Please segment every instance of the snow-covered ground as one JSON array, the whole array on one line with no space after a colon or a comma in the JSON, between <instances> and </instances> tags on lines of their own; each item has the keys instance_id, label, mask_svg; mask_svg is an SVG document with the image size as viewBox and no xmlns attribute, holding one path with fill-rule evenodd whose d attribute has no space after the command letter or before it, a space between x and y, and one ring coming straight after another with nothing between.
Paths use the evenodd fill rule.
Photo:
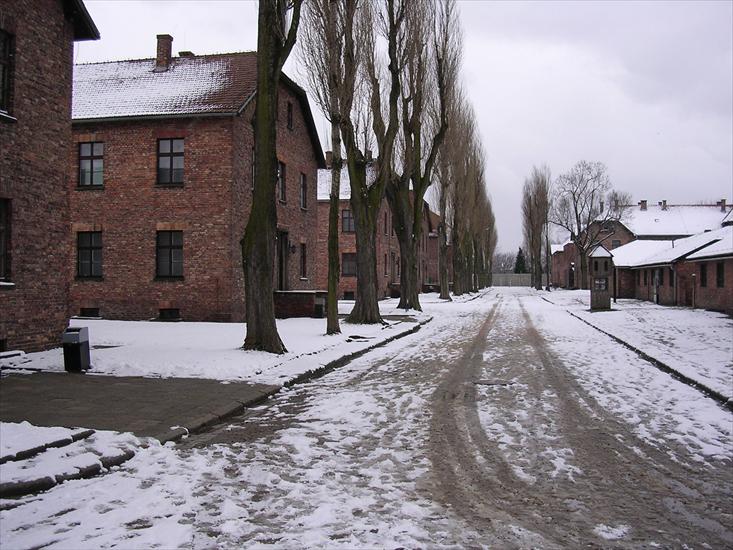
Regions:
<instances>
[{"instance_id":1,"label":"snow-covered ground","mask_svg":"<svg viewBox=\"0 0 733 550\"><path fill-rule=\"evenodd\" d=\"M88 373L118 376L201 378L244 381L280 385L308 371L314 370L334 360L369 347L414 329L418 323L428 321L430 314L396 309L397 299L380 301L380 311L385 315L403 318L386 320L386 325L357 325L341 322L341 335L325 335L326 319L298 318L277 320L278 331L288 351L284 356L240 349L245 335L245 324L239 323L164 322L70 319L70 327L89 327L92 367ZM0 367L31 371L64 371L62 348L47 351L0 359ZM425 296L426 304L440 304L436 294ZM353 302L340 303L340 310L346 314L352 309Z\"/></svg>"},{"instance_id":2,"label":"snow-covered ground","mask_svg":"<svg viewBox=\"0 0 733 550\"><path fill-rule=\"evenodd\" d=\"M508 509L481 525L468 521L452 507L432 497L438 475L431 460L432 416L437 384L464 355L490 309L501 300L496 327L488 333L482 376L492 381L504 381L494 367L516 343L525 310L550 351L559 373L581 386L589 398L578 405L587 417L595 417L598 406L638 437L678 463L695 463L689 474L711 472L732 462L731 413L694 389L679 382L604 335L526 289L493 289L477 300L445 304L430 296L423 298L425 313L434 319L418 332L378 349L319 380L284 390L277 398L217 433L203 447L185 448L151 442L124 465L100 478L68 481L40 495L0 501L0 548L184 547L188 548L397 547L543 547L544 539L510 520L514 510ZM528 393L527 379L538 385L538 362L523 364L521 352L510 366L525 378L510 379L518 406L507 411L492 401L503 386L479 386L478 408L488 441L498 454L510 453L525 495L542 498L532 494L537 472L532 470L533 461L552 464L551 484L594 483L580 462L578 451L563 441L562 425L543 421L554 416L553 404L561 397L551 392ZM638 528L631 522L610 516L584 532L585 540L602 547L612 540L630 544ZM233 351L222 343L211 352L215 359ZM531 457L525 449L546 448L543 456ZM544 422L527 431L534 414ZM525 446L522 437L535 438L535 445ZM237 348L241 332L227 344ZM554 521L562 521L568 514L559 511ZM675 322L675 313L671 310L667 323ZM385 313L395 302L382 304Z\"/></svg>"},{"instance_id":3,"label":"snow-covered ground","mask_svg":"<svg viewBox=\"0 0 733 550\"><path fill-rule=\"evenodd\" d=\"M559 290L542 294L555 304L560 305L597 327L615 336L690 378L728 397L733 399L733 318L723 314L697 309L663 306L640 300L622 299L612 305L612 311L589 312L590 295L588 290Z\"/></svg>"}]
</instances>

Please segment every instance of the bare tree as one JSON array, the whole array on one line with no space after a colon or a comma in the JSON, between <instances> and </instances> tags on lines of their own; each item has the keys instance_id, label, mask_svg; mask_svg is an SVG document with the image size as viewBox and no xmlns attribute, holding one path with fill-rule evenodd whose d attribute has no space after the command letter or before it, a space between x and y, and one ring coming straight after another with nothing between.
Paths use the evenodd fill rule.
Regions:
<instances>
[{"instance_id":1,"label":"bare tree","mask_svg":"<svg viewBox=\"0 0 733 550\"><path fill-rule=\"evenodd\" d=\"M550 201L549 194L550 182L550 172L546 166L541 168L533 167L530 177L525 180L522 201L523 227L527 255L531 266L532 284L538 291L542 289L542 258L543 242L545 236Z\"/></svg>"},{"instance_id":2,"label":"bare tree","mask_svg":"<svg viewBox=\"0 0 733 550\"><path fill-rule=\"evenodd\" d=\"M588 253L615 232L615 222L623 219L627 212L631 201L629 194L613 190L604 164L599 162L580 161L568 172L559 176L555 181L553 187L551 222L570 232L570 237L576 248L580 259L581 288L588 288L588 278L587 257Z\"/></svg>"},{"instance_id":3,"label":"bare tree","mask_svg":"<svg viewBox=\"0 0 733 550\"><path fill-rule=\"evenodd\" d=\"M357 251L357 288L355 305L347 320L353 323L383 323L378 306L377 286L376 247L377 218L387 181L391 176L395 140L398 129L398 107L402 54L405 45L404 28L407 0L385 0L385 5L378 6L372 1L363 2L357 11L358 17L346 18L344 40L344 78L351 86L355 85L360 68L363 68L373 134L377 143L379 155L373 174L367 175L367 166L370 160L359 147L357 119L353 114L355 94L344 94L341 110L341 132L346 152L351 192L350 201L355 223ZM386 43L388 78L383 77L378 55L377 32ZM388 80L386 110L383 104L383 80Z\"/></svg>"},{"instance_id":4,"label":"bare tree","mask_svg":"<svg viewBox=\"0 0 733 550\"><path fill-rule=\"evenodd\" d=\"M461 51L461 34L454 0L411 0L406 6L404 64L400 89L400 139L399 158L401 166L387 183L386 194L393 216L393 224L400 248L400 297L399 308L420 310L418 276L418 245L421 241L424 197L433 180L433 169L449 125L448 111L456 81Z\"/></svg>"},{"instance_id":5,"label":"bare tree","mask_svg":"<svg viewBox=\"0 0 733 550\"><path fill-rule=\"evenodd\" d=\"M303 29L300 42L300 52L310 89L321 109L330 123L332 160L331 167L331 181L329 201L328 248L328 265L327 334L340 333L338 314L338 285L340 273L338 226L341 171L343 166L342 158L341 125L341 109L344 94L354 94L354 85L345 81L344 68L344 46L345 23L347 18L353 18L356 7L356 1L310 0L305 6L303 14Z\"/></svg>"},{"instance_id":6,"label":"bare tree","mask_svg":"<svg viewBox=\"0 0 733 550\"><path fill-rule=\"evenodd\" d=\"M514 269L515 259L515 255L507 252L499 251L494 254L493 261L493 271L496 273L512 273Z\"/></svg>"},{"instance_id":7,"label":"bare tree","mask_svg":"<svg viewBox=\"0 0 733 550\"><path fill-rule=\"evenodd\" d=\"M277 173L276 140L276 118L281 70L295 43L299 24L302 0L262 0L259 5L258 28L257 96L254 122L255 144L255 185L252 208L241 244L245 285L246 313L246 335L243 348L260 350L276 353L284 353L286 349L277 331L274 312L273 281L274 248L276 237L277 217L275 195L275 185ZM287 14L291 10L292 16L288 26Z\"/></svg>"}]
</instances>

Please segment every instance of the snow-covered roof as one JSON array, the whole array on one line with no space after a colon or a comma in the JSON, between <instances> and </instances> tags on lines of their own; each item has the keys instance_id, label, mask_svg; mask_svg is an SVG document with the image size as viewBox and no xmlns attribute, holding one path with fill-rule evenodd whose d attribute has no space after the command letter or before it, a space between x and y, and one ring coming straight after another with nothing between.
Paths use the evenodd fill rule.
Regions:
<instances>
[{"instance_id":1,"label":"snow-covered roof","mask_svg":"<svg viewBox=\"0 0 733 550\"><path fill-rule=\"evenodd\" d=\"M690 255L687 259L698 259L714 257L733 256L733 226L727 226L716 232L721 234L720 240L706 247L701 250Z\"/></svg>"},{"instance_id":2,"label":"snow-covered roof","mask_svg":"<svg viewBox=\"0 0 733 550\"><path fill-rule=\"evenodd\" d=\"M173 58L168 70L155 73L155 59L130 60L74 65L72 119L79 120L142 116L217 113L236 112L256 90L256 52L232 53Z\"/></svg>"},{"instance_id":3,"label":"snow-covered roof","mask_svg":"<svg viewBox=\"0 0 733 550\"><path fill-rule=\"evenodd\" d=\"M588 257L593 258L610 258L614 256L611 252L602 245L598 245L588 255Z\"/></svg>"},{"instance_id":4,"label":"snow-covered roof","mask_svg":"<svg viewBox=\"0 0 733 550\"><path fill-rule=\"evenodd\" d=\"M564 248L565 245L563 244L551 244L551 254L553 254L557 252L562 252Z\"/></svg>"},{"instance_id":5,"label":"snow-covered roof","mask_svg":"<svg viewBox=\"0 0 733 550\"><path fill-rule=\"evenodd\" d=\"M331 169L319 169L317 176L317 200L329 200L332 177L332 173ZM340 180L340 189L339 198L343 200L350 199L350 181L347 167L343 167L341 171ZM367 178L370 186L376 178L376 170L373 164L367 165Z\"/></svg>"},{"instance_id":6,"label":"snow-covered roof","mask_svg":"<svg viewBox=\"0 0 733 550\"><path fill-rule=\"evenodd\" d=\"M722 239L730 235L730 231L728 227L705 232L685 238L671 241L671 245L656 253L645 258L636 264L636 266L645 266L669 264Z\"/></svg>"},{"instance_id":7,"label":"snow-covered roof","mask_svg":"<svg viewBox=\"0 0 733 550\"><path fill-rule=\"evenodd\" d=\"M628 212L621 221L628 229L638 237L660 237L667 236L671 237L688 236L719 228L723 220L730 211L730 207L726 207L726 212L721 211L720 205L667 205L665 210L661 205L652 205L643 210L635 206Z\"/></svg>"},{"instance_id":8,"label":"snow-covered roof","mask_svg":"<svg viewBox=\"0 0 733 550\"><path fill-rule=\"evenodd\" d=\"M622 246L618 247L613 250L614 265L617 267L631 267L637 265L648 257L653 255L669 247L671 242L664 240L636 240Z\"/></svg>"}]
</instances>

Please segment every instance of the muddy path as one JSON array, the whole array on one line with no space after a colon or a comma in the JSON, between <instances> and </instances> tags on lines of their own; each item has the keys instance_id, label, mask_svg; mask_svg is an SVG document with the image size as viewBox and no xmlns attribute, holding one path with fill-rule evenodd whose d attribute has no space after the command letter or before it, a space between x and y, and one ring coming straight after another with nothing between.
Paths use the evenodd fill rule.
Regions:
<instances>
[{"instance_id":1,"label":"muddy path","mask_svg":"<svg viewBox=\"0 0 733 550\"><path fill-rule=\"evenodd\" d=\"M714 463L690 467L636 437L629 425L602 408L583 390L537 330L524 302L538 298L510 295L499 301L485 318L477 335L440 382L431 402L430 453L435 481L434 495L474 526L496 531L500 525L512 525L514 533L524 533L524 542L534 540L540 545L562 547L587 545L630 547L653 543L671 546L708 544L712 547L729 547L733 544L731 470Z\"/></svg>"}]
</instances>

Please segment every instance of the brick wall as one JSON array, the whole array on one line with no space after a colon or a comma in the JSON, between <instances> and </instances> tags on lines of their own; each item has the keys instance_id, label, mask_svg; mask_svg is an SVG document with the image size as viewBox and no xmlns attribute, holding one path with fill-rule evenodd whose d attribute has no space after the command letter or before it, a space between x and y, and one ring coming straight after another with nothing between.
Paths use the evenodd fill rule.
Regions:
<instances>
[{"instance_id":1,"label":"brick wall","mask_svg":"<svg viewBox=\"0 0 733 550\"><path fill-rule=\"evenodd\" d=\"M66 193L66 162L71 141L71 125L70 121L73 42L72 24L65 19L60 0L14 0L0 2L0 27L15 37L14 75L11 113L18 122L0 121L0 198L11 200L11 279L15 286L3 285L0 289L0 339L8 349L22 349L29 352L57 345L66 324L68 256L69 244L68 221L68 199Z\"/></svg>"},{"instance_id":2,"label":"brick wall","mask_svg":"<svg viewBox=\"0 0 733 550\"><path fill-rule=\"evenodd\" d=\"M690 275L695 272L695 306L701 308L724 312L733 315L733 259L703 261L687 262L682 263L685 274L691 279ZM722 287L717 286L716 268L720 261L723 265L724 274ZM700 268L703 264L707 266L707 284L704 288L701 283L701 275Z\"/></svg>"},{"instance_id":3,"label":"brick wall","mask_svg":"<svg viewBox=\"0 0 733 550\"><path fill-rule=\"evenodd\" d=\"M160 309L177 308L184 320L243 321L245 308L240 240L243 236L252 201L253 103L239 116L85 123L74 123L74 146L69 161L72 231L102 230L103 236L103 280L76 280L74 260L65 269L72 279L70 314L78 314L81 308L98 308L103 318L144 319L157 317ZM286 164L286 202L278 202L278 228L288 234L287 289L312 289L315 275L316 178L317 161L298 101L288 89L281 87L281 115L278 121L278 159ZM156 186L157 142L158 138L184 138L184 185L179 187ZM158 230L183 230L183 279L156 279L156 234ZM78 188L78 142L104 141L104 185L102 189ZM306 209L300 206L300 173L305 174L308 188ZM306 277L300 277L300 243L306 244ZM288 129L285 111L288 100L293 104L293 129Z\"/></svg>"}]
</instances>

